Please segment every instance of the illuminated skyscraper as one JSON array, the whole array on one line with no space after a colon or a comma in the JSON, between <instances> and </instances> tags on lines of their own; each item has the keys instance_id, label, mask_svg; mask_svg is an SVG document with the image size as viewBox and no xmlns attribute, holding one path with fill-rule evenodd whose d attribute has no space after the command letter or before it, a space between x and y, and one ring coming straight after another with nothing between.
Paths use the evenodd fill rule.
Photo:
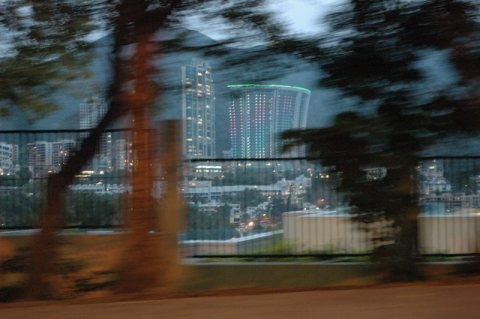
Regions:
<instances>
[{"instance_id":1,"label":"illuminated skyscraper","mask_svg":"<svg viewBox=\"0 0 480 319\"><path fill-rule=\"evenodd\" d=\"M232 157L241 158L264 158L280 156L282 144L278 134L286 130L305 128L306 126L308 108L310 96L310 91L304 88L284 85L245 84L227 86L231 89L229 112L230 137L232 149ZM292 156L302 155L300 149L287 155Z\"/></svg>"},{"instance_id":2,"label":"illuminated skyscraper","mask_svg":"<svg viewBox=\"0 0 480 319\"><path fill-rule=\"evenodd\" d=\"M118 171L132 171L134 162L133 157L133 150L132 143L125 138L115 140L114 145L114 151L113 153L114 157L113 161L114 165L114 169Z\"/></svg>"},{"instance_id":3,"label":"illuminated skyscraper","mask_svg":"<svg viewBox=\"0 0 480 319\"><path fill-rule=\"evenodd\" d=\"M85 102L80 104L80 129L91 129L95 127L105 114L107 110L107 104L95 96L90 99L86 99ZM103 133L100 141L99 150L92 162L94 170L98 172L103 171L112 171L112 133ZM81 137L86 137L89 133L81 133Z\"/></svg>"},{"instance_id":4,"label":"illuminated skyscraper","mask_svg":"<svg viewBox=\"0 0 480 319\"><path fill-rule=\"evenodd\" d=\"M193 62L190 64L182 67L182 114L184 122L183 129L183 154L188 158L202 158L215 156L215 95L212 76L210 66L204 62Z\"/></svg>"}]
</instances>

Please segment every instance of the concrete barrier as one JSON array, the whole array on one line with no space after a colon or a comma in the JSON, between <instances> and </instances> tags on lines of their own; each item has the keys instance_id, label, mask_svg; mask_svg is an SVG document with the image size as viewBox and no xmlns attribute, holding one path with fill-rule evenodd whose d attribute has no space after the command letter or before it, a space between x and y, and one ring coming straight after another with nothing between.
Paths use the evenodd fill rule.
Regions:
<instances>
[{"instance_id":1,"label":"concrete barrier","mask_svg":"<svg viewBox=\"0 0 480 319\"><path fill-rule=\"evenodd\" d=\"M386 228L386 223L376 223L368 226L367 232L364 224L353 221L351 215L344 213L309 211L286 212L283 216L284 230L284 241L289 244L293 252L300 253L313 253L317 252L334 253L368 253L375 247L374 239L381 237ZM419 244L421 252L427 254L470 254L480 252L480 215L474 214L440 214L436 215L419 215Z\"/></svg>"}]
</instances>

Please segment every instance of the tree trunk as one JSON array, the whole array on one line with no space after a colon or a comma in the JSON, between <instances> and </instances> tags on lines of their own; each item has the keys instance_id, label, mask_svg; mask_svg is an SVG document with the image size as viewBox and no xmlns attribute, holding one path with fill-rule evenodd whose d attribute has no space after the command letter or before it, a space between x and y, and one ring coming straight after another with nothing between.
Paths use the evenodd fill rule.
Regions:
<instances>
[{"instance_id":1,"label":"tree trunk","mask_svg":"<svg viewBox=\"0 0 480 319\"><path fill-rule=\"evenodd\" d=\"M82 142L80 149L68 159L66 164L59 173L49 177L45 200L42 206L40 224L41 230L34 240L30 272L28 282L28 296L35 298L49 297L49 277L54 270L56 245L55 232L62 227L62 212L67 188L97 151L102 133L119 118L127 114L131 106L135 129L133 139L135 151L135 168L133 184L134 193L133 208L138 214L132 214L132 248L134 253L140 254L140 260L131 256L130 260L135 260L128 272L140 279L138 288L150 285L153 272L148 268L149 258L155 258L156 249L148 233L152 228L153 200L151 196L153 172L149 156L151 141L148 131L148 118L147 109L152 106L155 95L153 90L154 86L151 78L153 71L151 65L153 53L149 45L150 38L164 23L174 8L182 3L178 0L173 0L167 6L149 10L145 2L136 0L123 0L116 5L117 15L113 18L114 34L114 43L112 65L112 77L107 94L109 107L107 112L98 124ZM132 61L122 50L126 44L136 44L136 51ZM128 86L134 81L133 91Z\"/></svg>"},{"instance_id":2,"label":"tree trunk","mask_svg":"<svg viewBox=\"0 0 480 319\"><path fill-rule=\"evenodd\" d=\"M47 298L53 294L53 287L50 286L51 281L51 276L54 271L54 264L56 252L56 234L57 230L61 224L61 213L64 208L65 188L62 184L62 176L58 175L53 175L48 180L46 199L41 210L40 223L42 227L34 242L32 257L31 271L29 281L29 296L36 298Z\"/></svg>"},{"instance_id":3,"label":"tree trunk","mask_svg":"<svg viewBox=\"0 0 480 319\"><path fill-rule=\"evenodd\" d=\"M26 296L36 299L48 297L52 292L49 279L54 270L56 255L56 232L63 226L62 215L67 187L73 182L75 177L94 155L98 149L101 137L104 131L119 118L125 115L128 111L125 101L125 95L122 90L125 76L120 52L123 40L122 28L119 27L119 31L115 33L115 39L112 64L113 76L108 90L109 106L108 110L96 127L91 130L89 136L83 140L79 149L69 157L66 163L58 173L49 176L46 193L40 212L40 232L36 235L32 245L31 264L27 286Z\"/></svg>"},{"instance_id":4,"label":"tree trunk","mask_svg":"<svg viewBox=\"0 0 480 319\"><path fill-rule=\"evenodd\" d=\"M157 283L159 259L158 238L155 227L155 207L152 195L153 189L154 167L152 159L153 140L154 136L149 128L149 118L148 113L150 106L154 103L153 84L151 80L152 68L150 64L153 58L149 33L141 35L137 42L133 65L134 69L134 87L129 101L132 112L133 134L134 168L132 175L132 206L128 218L129 229L127 246L121 262L121 281L118 289L123 292L135 292L154 287Z\"/></svg>"},{"instance_id":5,"label":"tree trunk","mask_svg":"<svg viewBox=\"0 0 480 319\"><path fill-rule=\"evenodd\" d=\"M392 261L389 265L391 273L391 279L398 280L412 280L418 278L419 275L416 263L418 255L418 216L420 212L418 204L416 184L415 167L418 161L414 160L407 163L403 163L402 167L398 168L394 174L397 182L396 192L399 199L402 211L394 218L394 225L397 229L395 231L395 250L392 252L396 255L391 256Z\"/></svg>"}]
</instances>

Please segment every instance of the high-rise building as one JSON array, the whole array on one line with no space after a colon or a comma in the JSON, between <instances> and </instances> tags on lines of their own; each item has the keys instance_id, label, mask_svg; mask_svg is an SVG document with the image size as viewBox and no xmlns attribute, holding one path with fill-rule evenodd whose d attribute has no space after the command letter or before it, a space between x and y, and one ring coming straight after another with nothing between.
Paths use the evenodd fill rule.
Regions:
<instances>
[{"instance_id":1,"label":"high-rise building","mask_svg":"<svg viewBox=\"0 0 480 319\"><path fill-rule=\"evenodd\" d=\"M64 164L66 164L67 159L71 155L74 150L76 146L76 142L73 140L62 140L58 141L52 142L51 151L52 149L52 160L51 160L54 171L59 171Z\"/></svg>"},{"instance_id":2,"label":"high-rise building","mask_svg":"<svg viewBox=\"0 0 480 319\"><path fill-rule=\"evenodd\" d=\"M193 62L190 64L182 67L182 101L183 135L183 153L186 158L206 158L215 156L215 94L210 66L204 62Z\"/></svg>"},{"instance_id":3,"label":"high-rise building","mask_svg":"<svg viewBox=\"0 0 480 319\"><path fill-rule=\"evenodd\" d=\"M229 109L229 120L232 157L243 158L267 158L280 156L282 144L279 133L291 129L300 129L306 127L307 117L310 95L310 90L300 87L281 85L255 84L239 84L227 86L231 91ZM300 156L303 150L298 149L289 153L288 156Z\"/></svg>"},{"instance_id":4,"label":"high-rise building","mask_svg":"<svg viewBox=\"0 0 480 319\"><path fill-rule=\"evenodd\" d=\"M115 170L120 171L131 171L133 167L133 150L132 143L125 139L116 139L114 145L114 166Z\"/></svg>"},{"instance_id":5,"label":"high-rise building","mask_svg":"<svg viewBox=\"0 0 480 319\"><path fill-rule=\"evenodd\" d=\"M9 174L13 172L15 159L18 148L18 146L2 142L0 142L0 175Z\"/></svg>"},{"instance_id":6,"label":"high-rise building","mask_svg":"<svg viewBox=\"0 0 480 319\"><path fill-rule=\"evenodd\" d=\"M68 158L74 150L76 146L76 142L73 140L61 140L52 142L44 141L37 141L27 144L27 163L34 177L44 177L50 173L58 172L66 162Z\"/></svg>"},{"instance_id":7,"label":"high-rise building","mask_svg":"<svg viewBox=\"0 0 480 319\"><path fill-rule=\"evenodd\" d=\"M19 145L17 144L12 144L13 152L13 160L14 164L19 164L19 157L20 159L19 152Z\"/></svg>"},{"instance_id":8,"label":"high-rise building","mask_svg":"<svg viewBox=\"0 0 480 319\"><path fill-rule=\"evenodd\" d=\"M106 104L97 97L95 96L89 99L85 99L84 103L80 103L80 129L89 129L95 127L104 115L107 110Z\"/></svg>"},{"instance_id":9,"label":"high-rise building","mask_svg":"<svg viewBox=\"0 0 480 319\"><path fill-rule=\"evenodd\" d=\"M107 105L97 97L93 97L90 99L86 99L85 102L80 104L80 129L90 129L95 127L107 111ZM104 133L101 138L98 152L92 161L93 169L98 172L103 171L112 171L112 133ZM86 137L89 133L82 133L80 137Z\"/></svg>"},{"instance_id":10,"label":"high-rise building","mask_svg":"<svg viewBox=\"0 0 480 319\"><path fill-rule=\"evenodd\" d=\"M52 165L52 143L45 141L35 141L35 142L27 144L27 163L32 173L33 177L45 177L48 173L53 172Z\"/></svg>"},{"instance_id":11,"label":"high-rise building","mask_svg":"<svg viewBox=\"0 0 480 319\"><path fill-rule=\"evenodd\" d=\"M452 190L452 186L450 182L446 179L444 169L444 162L441 160L429 160L420 162L417 167L417 183L418 191L420 195L429 195L443 193L450 193Z\"/></svg>"}]
</instances>

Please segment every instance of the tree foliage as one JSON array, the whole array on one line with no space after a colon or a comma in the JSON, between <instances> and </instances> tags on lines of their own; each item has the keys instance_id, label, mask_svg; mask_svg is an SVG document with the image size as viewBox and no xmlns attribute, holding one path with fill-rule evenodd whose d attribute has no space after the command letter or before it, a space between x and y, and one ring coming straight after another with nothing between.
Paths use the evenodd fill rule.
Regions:
<instances>
[{"instance_id":1,"label":"tree foliage","mask_svg":"<svg viewBox=\"0 0 480 319\"><path fill-rule=\"evenodd\" d=\"M13 227L32 227L38 225L38 214L37 216L38 199L22 192L11 192L13 193L0 195L0 228Z\"/></svg>"},{"instance_id":2,"label":"tree foliage","mask_svg":"<svg viewBox=\"0 0 480 319\"><path fill-rule=\"evenodd\" d=\"M86 67L91 57L88 36L96 28L95 17L100 7L99 2L91 1L81 2L57 0L51 1L14 0L3 2L0 11L0 29L4 35L2 43L4 50L0 58L0 115L8 115L11 107L17 107L24 111L29 120L35 120L56 109L55 101L51 98L52 94L66 89L69 82L84 80L88 77L88 71Z\"/></svg>"},{"instance_id":3,"label":"tree foliage","mask_svg":"<svg viewBox=\"0 0 480 319\"><path fill-rule=\"evenodd\" d=\"M382 248L383 254L395 259L395 263L389 264L400 278L409 278L414 272L413 260L418 252L416 241L417 231L416 221L419 211L417 204L415 178L415 167L422 152L440 138L451 132L478 132L478 125L474 125L472 119L479 116L478 91L472 92L472 73L465 74L474 55L478 55L478 42L473 41L478 35L478 22L473 18L479 9L467 1L454 1L433 0L417 3L393 1L356 1L352 0L341 10L330 15L328 21L332 31L331 36L321 43L323 50L318 62L323 74L319 83L324 86L339 89L343 95L357 98L359 109L339 114L331 127L284 133L291 145L306 143L311 157L322 157L324 165L333 166L342 174L339 190L347 194L357 220L370 223L383 219L394 222L388 236L381 238L383 244L394 243L386 250ZM420 52L426 50L445 50L460 76L460 81L442 91L431 91L424 95L416 88L428 80L415 64L421 59ZM383 167L387 169L387 176L377 179L367 179L366 168ZM463 51L462 58L457 54L460 46Z\"/></svg>"},{"instance_id":4,"label":"tree foliage","mask_svg":"<svg viewBox=\"0 0 480 319\"><path fill-rule=\"evenodd\" d=\"M68 210L66 215L67 219L66 223L71 226L87 226L100 227L105 226L109 227L120 224L120 213L121 209L120 204L122 203L121 198L118 194L97 194L90 192L73 192L69 198L69 204L67 203Z\"/></svg>"}]
</instances>

